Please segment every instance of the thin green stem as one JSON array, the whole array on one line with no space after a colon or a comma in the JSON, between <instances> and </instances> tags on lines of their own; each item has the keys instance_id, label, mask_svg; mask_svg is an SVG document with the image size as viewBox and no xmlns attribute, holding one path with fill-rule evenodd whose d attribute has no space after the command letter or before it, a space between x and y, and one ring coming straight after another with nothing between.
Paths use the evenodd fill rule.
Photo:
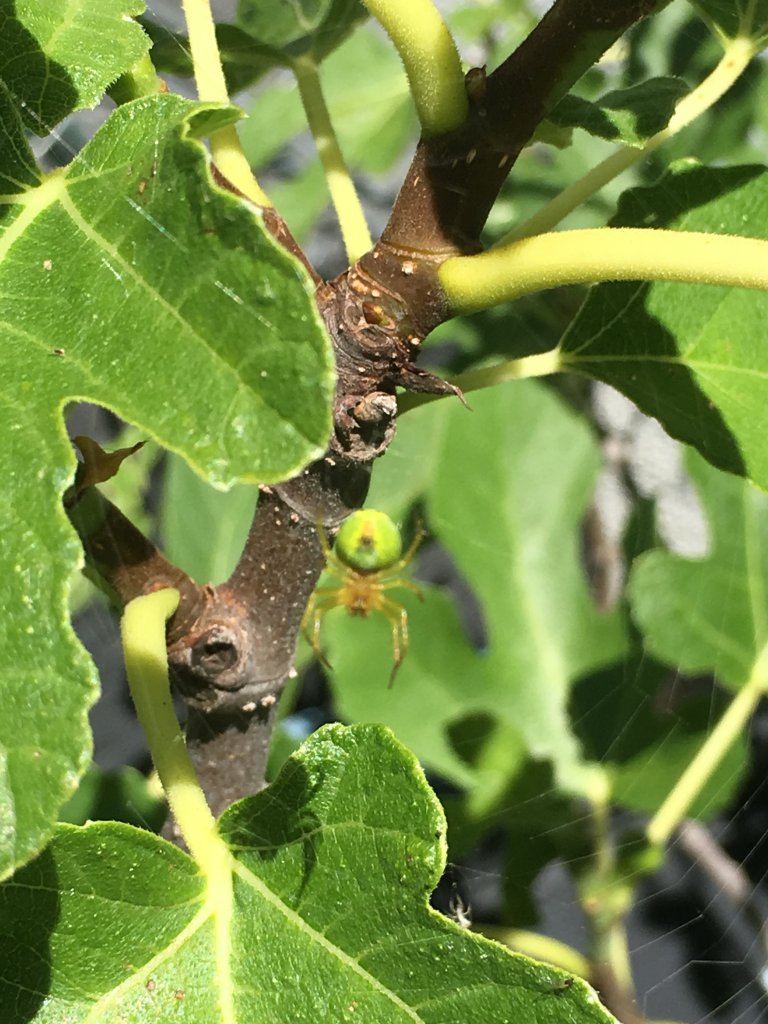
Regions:
<instances>
[{"instance_id":1,"label":"thin green stem","mask_svg":"<svg viewBox=\"0 0 768 1024\"><path fill-rule=\"evenodd\" d=\"M193 62L199 100L229 104L229 98L216 38L214 21L209 0L182 0ZM211 150L215 164L224 176L244 195L258 205L265 207L271 206L270 201L257 182L244 154L234 125L229 125L213 133L210 137Z\"/></svg>"},{"instance_id":2,"label":"thin green stem","mask_svg":"<svg viewBox=\"0 0 768 1024\"><path fill-rule=\"evenodd\" d=\"M592 915L593 939L592 960L607 964L621 991L630 997L635 990L630 961L625 921L631 900L627 886L616 883L616 858L610 822L610 804L607 798L592 804L596 843L596 874L598 881L598 900L601 905L601 912Z\"/></svg>"},{"instance_id":3,"label":"thin green stem","mask_svg":"<svg viewBox=\"0 0 768 1024\"><path fill-rule=\"evenodd\" d=\"M635 984L632 971L626 922L626 915L621 915L608 930L606 938L606 960L611 967L615 978L620 989L628 998L635 998Z\"/></svg>"},{"instance_id":4,"label":"thin green stem","mask_svg":"<svg viewBox=\"0 0 768 1024\"><path fill-rule=\"evenodd\" d=\"M222 874L229 862L229 851L216 832L216 825L194 771L172 703L166 652L165 624L179 604L179 591L165 588L132 600L125 607L121 628L128 679L137 714L144 730L155 767L182 836L194 858L211 879L223 885Z\"/></svg>"},{"instance_id":5,"label":"thin green stem","mask_svg":"<svg viewBox=\"0 0 768 1024\"><path fill-rule=\"evenodd\" d=\"M679 102L672 117L666 127L655 134L641 147L624 146L620 148L578 180L565 189L527 220L517 225L500 240L494 248L504 246L521 239L549 231L617 176L652 153L670 138L683 129L720 99L741 76L758 49L755 39L738 38L728 41L726 51L718 64L702 82Z\"/></svg>"},{"instance_id":6,"label":"thin green stem","mask_svg":"<svg viewBox=\"0 0 768 1024\"><path fill-rule=\"evenodd\" d=\"M616 853L611 828L611 816L610 792L607 785L600 797L592 801L592 820L594 828L594 858L592 867L578 880L581 903L588 921L590 934L588 956L596 983L604 984L610 979L611 999L619 1005L631 1004L634 997L634 980L632 974L626 929L626 917L632 902L632 888L617 877Z\"/></svg>"},{"instance_id":7,"label":"thin green stem","mask_svg":"<svg viewBox=\"0 0 768 1024\"><path fill-rule=\"evenodd\" d=\"M337 214L349 262L353 264L372 247L372 241L362 207L350 173L339 146L338 141L325 101L316 63L310 58L298 58L292 64L292 69L296 77L302 102L324 171L332 201Z\"/></svg>"},{"instance_id":8,"label":"thin green stem","mask_svg":"<svg viewBox=\"0 0 768 1024\"><path fill-rule=\"evenodd\" d=\"M735 741L744 731L759 701L768 691L768 644L766 644L755 661L750 677L740 691L736 695L718 723L647 826L646 835L650 844L664 845L688 812L691 805L707 783Z\"/></svg>"},{"instance_id":9,"label":"thin green stem","mask_svg":"<svg viewBox=\"0 0 768 1024\"><path fill-rule=\"evenodd\" d=\"M556 349L551 351L510 360L495 365L477 368L450 378L450 382L455 385L464 393L489 387L508 381L548 375L559 372L563 368L560 350ZM445 397L445 395L420 394L408 392L398 396L398 414L400 415L414 408Z\"/></svg>"},{"instance_id":10,"label":"thin green stem","mask_svg":"<svg viewBox=\"0 0 768 1024\"><path fill-rule=\"evenodd\" d=\"M482 254L448 259L439 269L439 277L454 314L473 312L541 290L568 284L584 284L604 281L639 280L710 284L768 290L768 241L738 236L639 228L598 228L584 230L553 232L524 239Z\"/></svg>"},{"instance_id":11,"label":"thin green stem","mask_svg":"<svg viewBox=\"0 0 768 1024\"><path fill-rule=\"evenodd\" d=\"M451 380L465 393L493 386L506 381L545 376L560 372L562 368L561 355L558 348L550 351L510 360L491 366L475 368L457 376Z\"/></svg>"},{"instance_id":12,"label":"thin green stem","mask_svg":"<svg viewBox=\"0 0 768 1024\"><path fill-rule=\"evenodd\" d=\"M432 0L363 0L364 4L379 21L392 40L403 62L424 136L440 135L459 127L465 121L468 111L468 104L461 61L452 35Z\"/></svg>"}]
</instances>

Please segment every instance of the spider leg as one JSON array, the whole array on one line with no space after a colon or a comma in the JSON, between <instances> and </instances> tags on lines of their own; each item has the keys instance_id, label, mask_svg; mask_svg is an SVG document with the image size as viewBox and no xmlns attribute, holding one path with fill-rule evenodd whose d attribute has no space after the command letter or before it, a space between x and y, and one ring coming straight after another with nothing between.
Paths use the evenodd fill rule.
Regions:
<instances>
[{"instance_id":1,"label":"spider leg","mask_svg":"<svg viewBox=\"0 0 768 1024\"><path fill-rule=\"evenodd\" d=\"M379 606L382 613L387 619L391 626L394 661L388 684L388 689L392 688L395 677L408 651L409 645L408 618L406 610L403 606L386 598L382 598Z\"/></svg>"},{"instance_id":2,"label":"spider leg","mask_svg":"<svg viewBox=\"0 0 768 1024\"><path fill-rule=\"evenodd\" d=\"M322 551L326 561L327 562L332 550L332 547L330 543L322 521L319 518L316 522L316 530Z\"/></svg>"},{"instance_id":3,"label":"spider leg","mask_svg":"<svg viewBox=\"0 0 768 1024\"><path fill-rule=\"evenodd\" d=\"M335 596L338 588L321 588L313 594L308 603L302 621L302 631L305 638L310 645L315 655L324 667L331 670L332 666L326 657L320 645L320 633L323 617L326 612L337 606L338 602ZM309 629L310 619L312 623L312 630ZM317 594L323 595L319 600Z\"/></svg>"},{"instance_id":4,"label":"spider leg","mask_svg":"<svg viewBox=\"0 0 768 1024\"><path fill-rule=\"evenodd\" d=\"M325 563L324 567L325 571L335 577L340 578L344 575L346 568L343 563L339 560L332 546L325 528L321 520L318 519L315 524L315 528L317 533L319 542ZM327 591L329 588L320 588L318 592Z\"/></svg>"},{"instance_id":5,"label":"spider leg","mask_svg":"<svg viewBox=\"0 0 768 1024\"><path fill-rule=\"evenodd\" d=\"M406 578L399 577L390 581L386 581L380 584L381 589L404 588L412 592L423 602L424 600L424 595L422 590L417 584Z\"/></svg>"},{"instance_id":6,"label":"spider leg","mask_svg":"<svg viewBox=\"0 0 768 1024\"><path fill-rule=\"evenodd\" d=\"M407 566L411 561L426 534L426 532L421 524L419 524L414 537L408 549L395 564L391 566L386 570L388 575L395 575Z\"/></svg>"}]
</instances>

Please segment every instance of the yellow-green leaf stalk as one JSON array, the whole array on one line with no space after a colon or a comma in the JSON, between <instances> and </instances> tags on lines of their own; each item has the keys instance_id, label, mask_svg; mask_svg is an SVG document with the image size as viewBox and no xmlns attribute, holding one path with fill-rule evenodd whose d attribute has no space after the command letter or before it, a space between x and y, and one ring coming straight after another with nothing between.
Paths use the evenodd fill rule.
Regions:
<instances>
[{"instance_id":1,"label":"yellow-green leaf stalk","mask_svg":"<svg viewBox=\"0 0 768 1024\"><path fill-rule=\"evenodd\" d=\"M361 204L350 173L341 151L325 101L316 63L310 57L301 57L293 61L291 66L296 77L302 102L324 172L333 204L337 215L349 263L353 264L372 247L372 240Z\"/></svg>"},{"instance_id":2,"label":"yellow-green leaf stalk","mask_svg":"<svg viewBox=\"0 0 768 1024\"><path fill-rule=\"evenodd\" d=\"M760 700L768 693L768 644L760 652L754 663L750 677L734 698L724 714L648 824L645 833L650 844L660 846L666 843L688 812L693 802L706 785L724 757L745 729Z\"/></svg>"},{"instance_id":3,"label":"yellow-green leaf stalk","mask_svg":"<svg viewBox=\"0 0 768 1024\"><path fill-rule=\"evenodd\" d=\"M459 127L465 121L468 111L468 104L461 61L452 35L432 0L363 0L366 7L381 24L392 40L403 62L423 133L427 137L443 134Z\"/></svg>"},{"instance_id":4,"label":"yellow-green leaf stalk","mask_svg":"<svg viewBox=\"0 0 768 1024\"><path fill-rule=\"evenodd\" d=\"M183 4L199 99L229 104L229 98L217 43L214 23L209 0L183 0ZM271 206L270 201L257 182L243 151L234 125L229 125L213 133L209 138L214 162L223 175L254 203L263 207Z\"/></svg>"},{"instance_id":5,"label":"yellow-green leaf stalk","mask_svg":"<svg viewBox=\"0 0 768 1024\"><path fill-rule=\"evenodd\" d=\"M549 351L474 368L463 373L447 378L464 394L494 386L507 381L546 376L559 372L563 369L563 355L558 348ZM443 399L446 395L405 392L398 396L398 411L399 415L425 404Z\"/></svg>"},{"instance_id":6,"label":"yellow-green leaf stalk","mask_svg":"<svg viewBox=\"0 0 768 1024\"><path fill-rule=\"evenodd\" d=\"M474 930L534 959L547 963L576 975L586 981L590 981L592 972L589 960L573 948L553 938L529 931L502 926L485 924L478 924Z\"/></svg>"},{"instance_id":7,"label":"yellow-green leaf stalk","mask_svg":"<svg viewBox=\"0 0 768 1024\"><path fill-rule=\"evenodd\" d=\"M679 101L667 126L655 134L641 147L622 146L603 161L557 195L528 219L517 225L497 242L497 246L505 246L514 241L549 231L617 176L650 154L707 110L723 96L739 78L759 49L759 44L753 38L742 37L726 41L726 50L716 67L699 85Z\"/></svg>"},{"instance_id":8,"label":"yellow-green leaf stalk","mask_svg":"<svg viewBox=\"0 0 768 1024\"><path fill-rule=\"evenodd\" d=\"M164 589L135 599L126 604L121 625L122 639L129 684L140 722L144 730L155 767L179 829L192 855L206 874L215 876L229 861L229 851L217 834L215 820L208 806L196 775L173 707L167 663L165 624L179 604L179 592L173 589Z\"/></svg>"},{"instance_id":9,"label":"yellow-green leaf stalk","mask_svg":"<svg viewBox=\"0 0 768 1024\"><path fill-rule=\"evenodd\" d=\"M638 228L598 228L548 233L528 238L476 255L449 258L440 268L439 277L454 314L474 312L538 291L563 285L635 280L699 283L768 290L768 242L746 237L708 233Z\"/></svg>"},{"instance_id":10,"label":"yellow-green leaf stalk","mask_svg":"<svg viewBox=\"0 0 768 1024\"><path fill-rule=\"evenodd\" d=\"M173 708L167 662L165 624L179 604L179 593L174 589L164 589L135 599L126 605L121 625L124 652L129 684L138 716L144 730L155 767L180 832L206 880L206 901L199 915L212 918L215 934L216 960L221 966L219 999L223 1020L234 1020L234 994L230 971L233 900L232 880L234 861L227 846L218 834L215 821L200 786Z\"/></svg>"}]
</instances>

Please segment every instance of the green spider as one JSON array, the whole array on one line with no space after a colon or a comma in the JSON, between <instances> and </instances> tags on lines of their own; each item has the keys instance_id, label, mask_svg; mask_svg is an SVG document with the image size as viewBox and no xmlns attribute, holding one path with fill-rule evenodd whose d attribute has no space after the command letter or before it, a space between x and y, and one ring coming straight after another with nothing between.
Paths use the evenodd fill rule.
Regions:
<instances>
[{"instance_id":1,"label":"green spider","mask_svg":"<svg viewBox=\"0 0 768 1024\"><path fill-rule=\"evenodd\" d=\"M397 587L409 589L423 600L423 595L415 584L400 574L410 562L423 537L423 532L420 528L406 553L402 555L402 539L399 529L387 514L377 510L359 510L352 513L340 527L332 549L322 526L317 526L328 574L339 581L339 585L318 587L310 599L303 620L303 632L318 658L328 666L319 644L319 635L323 618L327 612L337 607L344 607L349 615L367 617L372 612L382 612L391 626L394 661L388 684L389 689L407 652L409 643L407 612L403 606L385 596L385 592Z\"/></svg>"}]
</instances>

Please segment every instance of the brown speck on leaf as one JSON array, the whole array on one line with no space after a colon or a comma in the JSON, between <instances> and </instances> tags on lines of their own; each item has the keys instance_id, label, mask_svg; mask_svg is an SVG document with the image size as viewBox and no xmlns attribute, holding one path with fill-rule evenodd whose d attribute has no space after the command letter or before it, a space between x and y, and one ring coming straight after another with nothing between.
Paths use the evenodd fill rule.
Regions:
<instances>
[{"instance_id":1,"label":"brown speck on leaf","mask_svg":"<svg viewBox=\"0 0 768 1024\"><path fill-rule=\"evenodd\" d=\"M65 349L61 348L54 348L51 354L60 357L64 357L66 353L65 354Z\"/></svg>"},{"instance_id":2,"label":"brown speck on leaf","mask_svg":"<svg viewBox=\"0 0 768 1024\"><path fill-rule=\"evenodd\" d=\"M557 982L553 987L553 992L559 993L569 990L574 984L574 977L566 977Z\"/></svg>"},{"instance_id":3,"label":"brown speck on leaf","mask_svg":"<svg viewBox=\"0 0 768 1024\"><path fill-rule=\"evenodd\" d=\"M149 992L154 992L156 988L156 983L154 979L150 978L146 983L146 990Z\"/></svg>"},{"instance_id":4,"label":"brown speck on leaf","mask_svg":"<svg viewBox=\"0 0 768 1024\"><path fill-rule=\"evenodd\" d=\"M185 998L185 992L182 990L176 990L174 994L174 998L178 1000L181 1000Z\"/></svg>"}]
</instances>

